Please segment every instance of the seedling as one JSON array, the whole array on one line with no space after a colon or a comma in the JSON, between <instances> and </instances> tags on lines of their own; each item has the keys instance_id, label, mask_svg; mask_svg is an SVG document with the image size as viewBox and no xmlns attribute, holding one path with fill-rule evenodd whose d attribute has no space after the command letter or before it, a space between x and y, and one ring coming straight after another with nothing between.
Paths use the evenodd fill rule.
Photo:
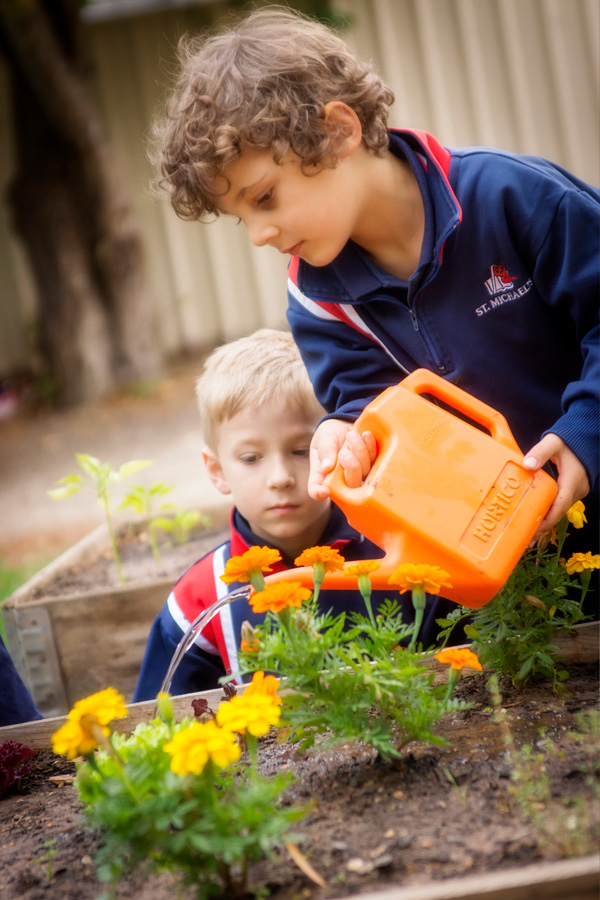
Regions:
<instances>
[{"instance_id":1,"label":"seedling","mask_svg":"<svg viewBox=\"0 0 600 900\"><path fill-rule=\"evenodd\" d=\"M133 460L122 464L118 470L114 470L108 462L103 463L95 457L78 452L75 456L78 465L83 471L89 482L87 485L84 476L77 474L71 474L63 477L57 482L58 486L47 493L54 499L64 499L78 493L80 489L89 487L95 492L99 503L104 512L109 533L114 560L121 583L125 582L112 519L110 503L110 489L112 485L125 479L152 464L152 460Z\"/></svg>"},{"instance_id":2,"label":"seedling","mask_svg":"<svg viewBox=\"0 0 600 900\"><path fill-rule=\"evenodd\" d=\"M179 508L175 508L175 511L169 517L158 517L154 519L154 524L155 528L167 531L171 536L177 545L182 545L186 543L189 537L191 530L198 525L205 527L210 526L210 519L198 510L186 510Z\"/></svg>"},{"instance_id":3,"label":"seedling","mask_svg":"<svg viewBox=\"0 0 600 900\"><path fill-rule=\"evenodd\" d=\"M57 840L55 837L44 842L40 845L41 849L45 850L45 857L43 857L38 861L46 867L46 878L49 883L52 879L54 857L58 854Z\"/></svg>"},{"instance_id":4,"label":"seedling","mask_svg":"<svg viewBox=\"0 0 600 900\"><path fill-rule=\"evenodd\" d=\"M173 485L168 484L164 481L159 481L147 487L142 485L135 485L127 492L118 509L131 508L136 514L145 516L147 521L152 551L157 567L161 566L161 560L156 531L163 519L159 518L159 514L173 508L173 504L162 503L155 509L156 502L174 489Z\"/></svg>"}]
</instances>

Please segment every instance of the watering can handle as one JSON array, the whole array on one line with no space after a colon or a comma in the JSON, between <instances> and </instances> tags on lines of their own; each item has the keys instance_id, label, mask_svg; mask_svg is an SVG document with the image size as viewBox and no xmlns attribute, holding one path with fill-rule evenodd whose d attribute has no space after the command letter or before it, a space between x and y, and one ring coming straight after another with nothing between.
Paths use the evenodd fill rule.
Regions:
<instances>
[{"instance_id":1,"label":"watering can handle","mask_svg":"<svg viewBox=\"0 0 600 900\"><path fill-rule=\"evenodd\" d=\"M380 397L390 393L406 390L417 395L427 393L448 404L448 406L486 428L494 439L522 459L522 452L516 443L504 416L491 407L449 382L426 369L421 368L414 371L398 384L387 389ZM354 427L359 431L372 430L379 447L378 456L373 465L372 472L374 476L381 460L381 452L391 440L391 425L372 409L379 403L377 398L367 406L356 422ZM357 507L362 501L365 487L349 489L346 485L341 465L338 461L335 467L326 477L324 482L330 489L332 499L348 513L347 507Z\"/></svg>"},{"instance_id":2,"label":"watering can handle","mask_svg":"<svg viewBox=\"0 0 600 900\"><path fill-rule=\"evenodd\" d=\"M445 402L451 407L489 430L493 438L512 451L522 454L503 415L488 405L451 383L436 375L427 369L422 368L414 371L401 382L401 387L416 394L428 393Z\"/></svg>"}]
</instances>

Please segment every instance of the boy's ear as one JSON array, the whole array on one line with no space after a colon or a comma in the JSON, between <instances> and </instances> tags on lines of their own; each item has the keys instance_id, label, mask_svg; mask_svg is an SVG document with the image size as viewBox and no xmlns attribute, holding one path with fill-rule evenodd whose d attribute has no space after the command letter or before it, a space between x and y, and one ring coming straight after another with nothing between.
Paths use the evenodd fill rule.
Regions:
<instances>
[{"instance_id":1,"label":"boy's ear","mask_svg":"<svg viewBox=\"0 0 600 900\"><path fill-rule=\"evenodd\" d=\"M203 459L210 480L217 490L223 494L231 494L231 489L225 476L221 465L215 453L207 447L202 450Z\"/></svg>"},{"instance_id":2,"label":"boy's ear","mask_svg":"<svg viewBox=\"0 0 600 900\"><path fill-rule=\"evenodd\" d=\"M358 147L362 140L362 127L359 119L354 109L341 101L331 101L325 105L325 127L331 132L333 145L338 156L348 156Z\"/></svg>"}]
</instances>

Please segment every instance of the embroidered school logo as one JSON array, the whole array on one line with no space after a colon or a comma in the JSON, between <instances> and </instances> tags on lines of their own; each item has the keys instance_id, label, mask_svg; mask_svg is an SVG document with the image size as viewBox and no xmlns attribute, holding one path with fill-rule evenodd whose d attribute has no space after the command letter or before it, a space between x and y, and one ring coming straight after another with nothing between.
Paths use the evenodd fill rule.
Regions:
<instances>
[{"instance_id":1,"label":"embroidered school logo","mask_svg":"<svg viewBox=\"0 0 600 900\"><path fill-rule=\"evenodd\" d=\"M505 267L501 265L492 265L490 268L490 277L484 282L486 288L491 296L501 293L514 287L514 276L510 275Z\"/></svg>"},{"instance_id":2,"label":"embroidered school logo","mask_svg":"<svg viewBox=\"0 0 600 900\"><path fill-rule=\"evenodd\" d=\"M521 286L515 287L516 276L510 274L504 265L492 265L489 270L491 275L483 282L490 297L488 301L479 306L475 310L476 315L480 317L505 304L519 299L530 292L533 286L533 281L529 277Z\"/></svg>"}]
</instances>

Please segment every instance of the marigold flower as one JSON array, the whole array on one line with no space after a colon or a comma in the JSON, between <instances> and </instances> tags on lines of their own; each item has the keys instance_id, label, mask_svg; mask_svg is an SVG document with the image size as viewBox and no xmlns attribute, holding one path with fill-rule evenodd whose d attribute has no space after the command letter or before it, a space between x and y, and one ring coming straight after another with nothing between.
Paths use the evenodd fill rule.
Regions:
<instances>
[{"instance_id":1,"label":"marigold flower","mask_svg":"<svg viewBox=\"0 0 600 900\"><path fill-rule=\"evenodd\" d=\"M247 732L256 737L267 733L271 727L279 724L281 713L280 707L282 700L275 693L280 682L273 676L264 677L264 672L254 674L262 676L247 687L244 694L235 696L229 701L221 704L217 712L217 723L222 727L239 733Z\"/></svg>"},{"instance_id":2,"label":"marigold flower","mask_svg":"<svg viewBox=\"0 0 600 900\"><path fill-rule=\"evenodd\" d=\"M364 575L369 575L380 568L381 564L375 560L365 560L349 566L344 571L344 575L358 577Z\"/></svg>"},{"instance_id":3,"label":"marigold flower","mask_svg":"<svg viewBox=\"0 0 600 900\"><path fill-rule=\"evenodd\" d=\"M54 752L58 755L63 755L70 759L83 755L89 755L97 746L103 735L107 737L110 733L108 725L113 719L126 717L128 713L123 696L111 687L76 702L66 721L52 738Z\"/></svg>"},{"instance_id":4,"label":"marigold flower","mask_svg":"<svg viewBox=\"0 0 600 900\"><path fill-rule=\"evenodd\" d=\"M54 753L72 760L79 756L87 756L93 752L98 745L97 737L93 732L90 720L86 718L79 720L67 718L66 722L52 735L52 747ZM101 730L108 736L109 728L105 727Z\"/></svg>"},{"instance_id":5,"label":"marigold flower","mask_svg":"<svg viewBox=\"0 0 600 900\"><path fill-rule=\"evenodd\" d=\"M178 732L173 736L172 740L164 745L163 750L171 756L170 768L177 775L184 776L191 774L201 774L210 759L217 768L224 768L231 763L237 761L242 753L232 730L220 728L213 719L203 723L195 722L188 727Z\"/></svg>"},{"instance_id":6,"label":"marigold flower","mask_svg":"<svg viewBox=\"0 0 600 900\"><path fill-rule=\"evenodd\" d=\"M250 622L246 620L242 623L241 630L241 639L240 648L241 652L250 653L257 652L260 648L260 642L256 635L256 631Z\"/></svg>"},{"instance_id":7,"label":"marigold flower","mask_svg":"<svg viewBox=\"0 0 600 900\"><path fill-rule=\"evenodd\" d=\"M240 556L231 557L226 564L224 574L220 576L222 581L227 584L239 581L251 581L254 573L270 573L274 564L282 559L281 554L273 548L254 546Z\"/></svg>"},{"instance_id":8,"label":"marigold flower","mask_svg":"<svg viewBox=\"0 0 600 900\"><path fill-rule=\"evenodd\" d=\"M253 674L252 682L247 687L244 692L244 696L261 693L271 696L275 696L280 684L280 680L276 677L272 675L265 676L263 671L258 671Z\"/></svg>"},{"instance_id":9,"label":"marigold flower","mask_svg":"<svg viewBox=\"0 0 600 900\"><path fill-rule=\"evenodd\" d=\"M256 653L260 648L260 644L258 640L250 641L242 639L240 645L240 651L243 653Z\"/></svg>"},{"instance_id":10,"label":"marigold flower","mask_svg":"<svg viewBox=\"0 0 600 900\"><path fill-rule=\"evenodd\" d=\"M478 658L475 653L468 649L448 648L437 653L434 658L442 663L449 664L452 669L459 671L465 666L482 671L482 666Z\"/></svg>"},{"instance_id":11,"label":"marigold flower","mask_svg":"<svg viewBox=\"0 0 600 900\"><path fill-rule=\"evenodd\" d=\"M595 569L600 568L600 554L593 554L589 551L585 553L579 552L573 553L571 557L567 560L561 559L560 562L565 568L569 575Z\"/></svg>"},{"instance_id":12,"label":"marigold flower","mask_svg":"<svg viewBox=\"0 0 600 900\"><path fill-rule=\"evenodd\" d=\"M338 570L343 569L345 561L337 549L327 546L317 546L304 550L295 560L295 565L312 567L318 564L322 564L324 568L324 572L332 572Z\"/></svg>"},{"instance_id":13,"label":"marigold flower","mask_svg":"<svg viewBox=\"0 0 600 900\"><path fill-rule=\"evenodd\" d=\"M452 587L451 583L447 579L451 578L448 572L437 566L426 564L405 563L400 565L388 579L388 583L393 586L397 586L400 593L412 590L416 587L420 587L427 593L437 594L442 587Z\"/></svg>"},{"instance_id":14,"label":"marigold flower","mask_svg":"<svg viewBox=\"0 0 600 900\"><path fill-rule=\"evenodd\" d=\"M577 501L568 509L566 514L569 522L577 529L581 529L587 522L585 514L585 507L582 501Z\"/></svg>"},{"instance_id":15,"label":"marigold flower","mask_svg":"<svg viewBox=\"0 0 600 900\"><path fill-rule=\"evenodd\" d=\"M311 596L311 591L303 587L300 582L292 581L288 582L280 582L268 585L261 591L255 593L249 598L254 613L262 613L270 611L278 613L289 607L298 607Z\"/></svg>"},{"instance_id":16,"label":"marigold flower","mask_svg":"<svg viewBox=\"0 0 600 900\"><path fill-rule=\"evenodd\" d=\"M100 726L107 726L113 719L126 717L128 713L123 696L113 688L109 687L88 697L76 702L73 708L69 714L69 718L76 720L86 716L93 716Z\"/></svg>"}]
</instances>

